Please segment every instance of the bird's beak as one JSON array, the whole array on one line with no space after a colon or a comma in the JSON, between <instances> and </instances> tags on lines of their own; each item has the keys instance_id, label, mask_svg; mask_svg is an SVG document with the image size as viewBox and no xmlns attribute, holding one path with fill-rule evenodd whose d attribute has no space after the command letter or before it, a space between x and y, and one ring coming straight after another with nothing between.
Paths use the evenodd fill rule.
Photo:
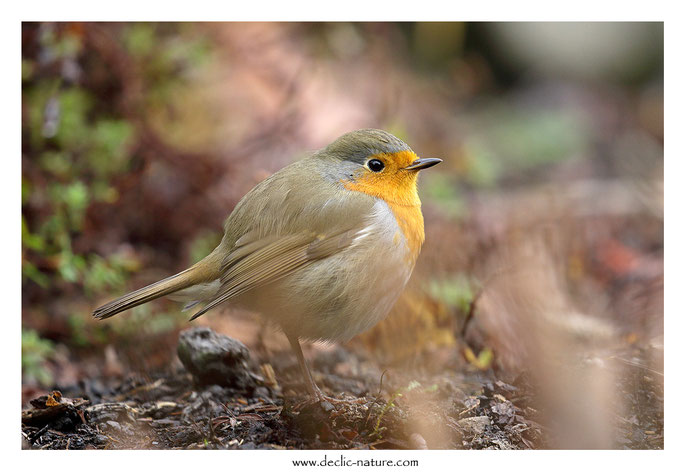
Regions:
<instances>
[{"instance_id":1,"label":"bird's beak","mask_svg":"<svg viewBox=\"0 0 686 472\"><path fill-rule=\"evenodd\" d=\"M402 169L407 170L419 170L423 169L428 168L442 162L442 159L436 158L421 158L414 161L408 166Z\"/></svg>"}]
</instances>

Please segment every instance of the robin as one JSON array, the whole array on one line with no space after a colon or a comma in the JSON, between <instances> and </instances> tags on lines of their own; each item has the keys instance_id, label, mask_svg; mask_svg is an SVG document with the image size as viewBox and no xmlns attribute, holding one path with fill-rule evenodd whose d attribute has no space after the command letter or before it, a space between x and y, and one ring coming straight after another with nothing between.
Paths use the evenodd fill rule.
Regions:
<instances>
[{"instance_id":1,"label":"robin","mask_svg":"<svg viewBox=\"0 0 686 472\"><path fill-rule=\"evenodd\" d=\"M345 341L372 327L386 316L409 279L424 240L424 226L417 189L418 171L443 162L436 158L420 158L400 139L382 130L364 129L347 133L319 151L280 170L256 186L241 199L224 224L224 236L217 248L195 265L177 274L125 295L96 309L93 314L96 319L105 319L131 308L166 295L190 303L186 307L204 304L191 321L227 301L260 313L283 330L297 358L308 389L315 401L323 401L325 397L315 383L303 355L300 340Z\"/></svg>"}]
</instances>

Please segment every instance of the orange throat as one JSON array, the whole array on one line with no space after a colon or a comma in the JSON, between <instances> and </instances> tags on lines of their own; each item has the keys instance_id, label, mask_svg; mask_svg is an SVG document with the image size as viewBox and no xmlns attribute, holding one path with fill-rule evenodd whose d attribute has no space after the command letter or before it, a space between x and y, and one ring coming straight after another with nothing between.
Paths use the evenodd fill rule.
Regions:
<instances>
[{"instance_id":1,"label":"orange throat","mask_svg":"<svg viewBox=\"0 0 686 472\"><path fill-rule=\"evenodd\" d=\"M413 152L403 151L392 155L392 162L389 158L386 165L388 172L378 174L369 172L360 175L356 180L342 182L346 189L363 193L384 200L388 205L394 215L407 244L409 262L414 265L424 241L424 222L421 210L421 204L417 191L417 172L401 170L417 158Z\"/></svg>"}]
</instances>

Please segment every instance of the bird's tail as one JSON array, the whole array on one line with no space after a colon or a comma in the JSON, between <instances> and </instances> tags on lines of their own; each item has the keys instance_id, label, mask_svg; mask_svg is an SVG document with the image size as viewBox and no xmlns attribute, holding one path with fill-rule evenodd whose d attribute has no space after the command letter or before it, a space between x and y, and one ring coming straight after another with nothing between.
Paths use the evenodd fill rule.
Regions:
<instances>
[{"instance_id":1,"label":"bird's tail","mask_svg":"<svg viewBox=\"0 0 686 472\"><path fill-rule=\"evenodd\" d=\"M218 251L216 250L211 254L191 267L179 273L127 294L94 310L93 315L96 319L106 319L126 310L195 285L209 282L219 278L221 262Z\"/></svg>"}]
</instances>

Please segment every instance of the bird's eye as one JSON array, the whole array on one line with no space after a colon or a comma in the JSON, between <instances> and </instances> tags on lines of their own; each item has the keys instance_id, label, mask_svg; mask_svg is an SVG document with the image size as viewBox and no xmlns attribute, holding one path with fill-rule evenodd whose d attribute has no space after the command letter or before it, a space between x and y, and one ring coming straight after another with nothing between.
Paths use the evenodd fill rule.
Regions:
<instances>
[{"instance_id":1,"label":"bird's eye","mask_svg":"<svg viewBox=\"0 0 686 472\"><path fill-rule=\"evenodd\" d=\"M370 170L374 172L379 172L383 170L385 166L384 167L384 163L381 160L377 159L370 159L372 160L368 161L367 165Z\"/></svg>"}]
</instances>

